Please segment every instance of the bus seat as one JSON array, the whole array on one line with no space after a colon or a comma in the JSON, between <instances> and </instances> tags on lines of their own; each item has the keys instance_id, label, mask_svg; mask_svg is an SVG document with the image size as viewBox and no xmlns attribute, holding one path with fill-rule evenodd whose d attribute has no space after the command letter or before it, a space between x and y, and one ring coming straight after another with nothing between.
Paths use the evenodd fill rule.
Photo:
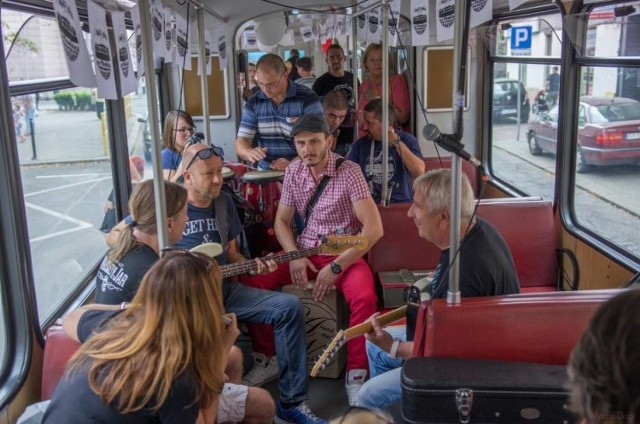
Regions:
<instances>
[{"instance_id":1,"label":"bus seat","mask_svg":"<svg viewBox=\"0 0 640 424\"><path fill-rule=\"evenodd\" d=\"M414 342L414 356L418 356L517 361L562 365L567 363L571 351L586 328L592 315L599 306L620 292L620 290L596 290L592 291L523 294L493 297L463 298L460 305L448 305L444 299L436 299L422 303L419 311Z\"/></svg>"},{"instance_id":2,"label":"bus seat","mask_svg":"<svg viewBox=\"0 0 640 424\"><path fill-rule=\"evenodd\" d=\"M41 391L41 400L47 400L51 398L59 381L64 373L65 367L67 362L80 346L80 344L66 335L60 325L54 325L47 330L46 337L43 360Z\"/></svg>"},{"instance_id":3,"label":"bus seat","mask_svg":"<svg viewBox=\"0 0 640 424\"><path fill-rule=\"evenodd\" d=\"M498 229L511 251L522 292L550 292L558 290L558 269L560 264L558 259L555 223L551 202L535 197L530 198L510 198L481 200L476 214L490 222ZM413 222L407 215L410 204L393 204L387 207L378 206L385 234L370 250L367 257L373 273L379 279L379 272L394 272L402 269L415 270L427 270L436 268L441 252L435 245L419 237L417 230ZM576 289L579 282L578 263L574 263L572 289Z\"/></svg>"}]
</instances>

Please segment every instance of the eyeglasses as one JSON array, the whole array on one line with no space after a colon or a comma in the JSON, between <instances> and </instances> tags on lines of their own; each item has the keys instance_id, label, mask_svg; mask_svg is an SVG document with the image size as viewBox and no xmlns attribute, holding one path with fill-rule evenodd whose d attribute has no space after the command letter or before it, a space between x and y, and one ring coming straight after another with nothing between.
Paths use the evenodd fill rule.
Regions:
<instances>
[{"instance_id":1,"label":"eyeglasses","mask_svg":"<svg viewBox=\"0 0 640 424\"><path fill-rule=\"evenodd\" d=\"M257 80L256 79L256 84L262 89L268 89L270 90L275 88L280 82L285 74L286 73L282 73L280 77L274 82L266 84L262 83Z\"/></svg>"},{"instance_id":2,"label":"eyeglasses","mask_svg":"<svg viewBox=\"0 0 640 424\"><path fill-rule=\"evenodd\" d=\"M209 159L214 154L220 158L224 159L224 152L222 148L216 146L210 145L212 146L198 151L190 161L184 170L188 170L195 160L199 158L203 160Z\"/></svg>"},{"instance_id":3,"label":"eyeglasses","mask_svg":"<svg viewBox=\"0 0 640 424\"><path fill-rule=\"evenodd\" d=\"M184 135L184 134L188 133L192 134L196 131L196 127L182 127L184 128L175 129L172 131L178 132Z\"/></svg>"}]
</instances>

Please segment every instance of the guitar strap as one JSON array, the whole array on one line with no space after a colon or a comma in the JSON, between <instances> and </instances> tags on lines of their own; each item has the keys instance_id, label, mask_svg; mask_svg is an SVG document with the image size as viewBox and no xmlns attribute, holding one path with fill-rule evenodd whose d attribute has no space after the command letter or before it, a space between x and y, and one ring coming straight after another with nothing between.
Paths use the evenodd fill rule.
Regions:
<instances>
[{"instance_id":1,"label":"guitar strap","mask_svg":"<svg viewBox=\"0 0 640 424\"><path fill-rule=\"evenodd\" d=\"M218 198L214 199L213 203L216 219L218 223L218 230L220 235L222 247L226 251L228 243L227 214L227 202L231 200L228 198L228 194L223 191L221 191Z\"/></svg>"},{"instance_id":2,"label":"guitar strap","mask_svg":"<svg viewBox=\"0 0 640 424\"><path fill-rule=\"evenodd\" d=\"M307 222L316 204L329 181L331 177L325 174L316 189L312 196L309 200L307 204L305 209L306 213L306 220ZM336 160L335 168L337 172L337 170L345 160L342 156Z\"/></svg>"}]
</instances>

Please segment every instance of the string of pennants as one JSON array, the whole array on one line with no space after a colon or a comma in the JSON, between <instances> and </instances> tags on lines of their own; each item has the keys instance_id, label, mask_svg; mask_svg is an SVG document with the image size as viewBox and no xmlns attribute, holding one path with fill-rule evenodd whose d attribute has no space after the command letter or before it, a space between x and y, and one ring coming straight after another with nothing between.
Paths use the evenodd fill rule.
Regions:
<instances>
[{"instance_id":1,"label":"string of pennants","mask_svg":"<svg viewBox=\"0 0 640 424\"><path fill-rule=\"evenodd\" d=\"M82 31L75 0L52 0L72 83L80 87L97 88L99 96L106 99L117 99L135 91L137 82L145 72L142 51L139 4L134 4L128 11L108 11L92 0L87 0L92 55L90 55ZM160 65L162 59L167 63L173 63L187 70L192 70L189 48L192 38L197 36L197 26L158 0L150 0L150 12L152 19L153 50L156 68ZM416 46L430 44L429 27L430 4L434 4L437 42L448 40L454 37L455 0L409 0L411 17L411 45ZM316 41L320 43L351 32L351 16L332 15L322 23L314 24L313 17L306 18L303 14L300 19L310 19L300 27L300 33L304 42ZM382 29L381 8L377 7L356 17L358 40L365 43L380 42ZM207 75L211 73L211 60L212 46L217 48L220 70L226 69L228 61L226 26L222 24L215 29L212 39L210 31L204 30ZM470 28L477 26L492 19L493 0L470 0ZM397 46L397 27L401 4L401 0L392 0L389 8L384 9L389 13L388 40L390 46ZM260 46L260 41L249 31L245 31L243 42L244 48L256 46L268 49L274 46ZM107 27L107 13L110 14L117 52L114 63ZM135 34L132 56L125 22L125 14L130 15ZM284 32L279 44L285 46L294 44L294 31L290 29ZM509 5L512 10L528 0L509 0ZM370 0L359 5L359 10L365 9L379 0ZM120 89L116 88L115 72L119 73ZM201 66L198 61L198 74Z\"/></svg>"},{"instance_id":2,"label":"string of pennants","mask_svg":"<svg viewBox=\"0 0 640 424\"><path fill-rule=\"evenodd\" d=\"M145 73L142 50L142 40L139 5L135 4L127 11L108 11L99 4L91 0L87 0L88 19L91 38L89 49L84 38L78 14L76 0L53 0L54 9L60 32L71 81L77 86L91 88L97 87L98 96L107 99L117 99L135 91L138 81ZM190 50L191 40L198 37L196 25L185 17L177 13L171 8L163 5L162 0L150 0L154 60L155 66L159 67L162 62L173 63L186 70L191 70L191 59ZM228 60L227 51L226 27L222 24L214 30L213 40L210 31L204 30L206 65L206 73L211 75L211 63L212 45L217 46L220 70L226 69ZM110 14L115 41L116 55L113 55L107 27L107 14ZM134 27L133 43L130 47L124 15L129 15ZM115 72L119 75L120 87L117 91ZM198 75L201 68L199 56L198 67Z\"/></svg>"},{"instance_id":3,"label":"string of pennants","mask_svg":"<svg viewBox=\"0 0 640 424\"><path fill-rule=\"evenodd\" d=\"M429 21L435 21L437 42L453 39L454 35L455 7L455 0L403 0L410 1L411 37L411 46L427 45L431 43ZM324 40L330 40L343 35L350 35L352 16L331 15L324 17L322 21L314 20L313 15L303 14L294 16L300 20L298 32L304 42L316 42L324 45ZM357 36L359 41L363 43L379 43L382 36L382 24L381 7L377 7L354 18L357 24ZM470 28L475 27L492 19L493 0L470 0ZM394 48L397 44L397 33L398 19L401 7L401 0L392 0L389 4L389 8L385 8L388 14L388 44ZM242 44L243 48L257 48L264 51L269 51L275 47L275 42L266 44L256 35L256 31L247 30L243 32ZM277 45L285 46L294 45L294 29L287 29ZM368 0L358 5L357 11L368 9L380 0ZM515 9L528 0L509 0L510 9Z\"/></svg>"}]
</instances>

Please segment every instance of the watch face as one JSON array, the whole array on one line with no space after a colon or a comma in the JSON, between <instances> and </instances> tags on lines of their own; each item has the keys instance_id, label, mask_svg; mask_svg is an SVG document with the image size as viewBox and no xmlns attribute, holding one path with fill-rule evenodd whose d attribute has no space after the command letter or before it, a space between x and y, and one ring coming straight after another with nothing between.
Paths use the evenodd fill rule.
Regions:
<instances>
[{"instance_id":1,"label":"watch face","mask_svg":"<svg viewBox=\"0 0 640 424\"><path fill-rule=\"evenodd\" d=\"M342 271L340 266L336 263L335 262L331 262L330 266L332 271L334 274L338 274Z\"/></svg>"}]
</instances>

